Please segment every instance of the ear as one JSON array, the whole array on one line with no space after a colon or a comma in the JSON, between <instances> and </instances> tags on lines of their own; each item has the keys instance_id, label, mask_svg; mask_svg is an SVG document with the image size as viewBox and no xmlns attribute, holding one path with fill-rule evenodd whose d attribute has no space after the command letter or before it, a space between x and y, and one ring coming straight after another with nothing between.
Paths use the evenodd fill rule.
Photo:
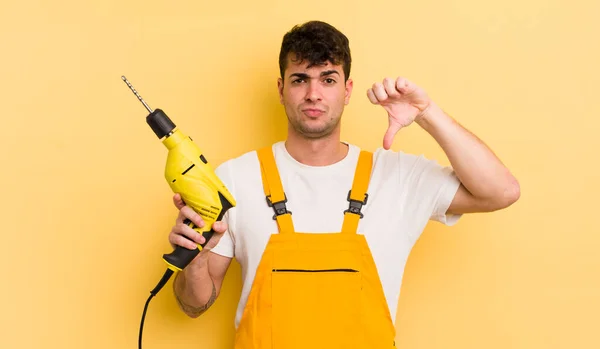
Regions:
<instances>
[{"instance_id":1,"label":"ear","mask_svg":"<svg viewBox=\"0 0 600 349\"><path fill-rule=\"evenodd\" d=\"M351 95L353 87L353 80L349 78L346 82L345 87L345 105L348 105Z\"/></svg>"},{"instance_id":2,"label":"ear","mask_svg":"<svg viewBox=\"0 0 600 349\"><path fill-rule=\"evenodd\" d=\"M278 80L277 82L279 95L280 103L283 104L283 93L284 83L282 79L283 78L278 78Z\"/></svg>"}]
</instances>

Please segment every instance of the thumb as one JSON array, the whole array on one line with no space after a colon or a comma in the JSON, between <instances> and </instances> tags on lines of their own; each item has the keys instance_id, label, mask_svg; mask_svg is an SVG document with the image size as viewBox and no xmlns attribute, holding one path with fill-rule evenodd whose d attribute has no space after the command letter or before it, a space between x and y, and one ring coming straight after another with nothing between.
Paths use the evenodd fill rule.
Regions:
<instances>
[{"instance_id":1,"label":"thumb","mask_svg":"<svg viewBox=\"0 0 600 349\"><path fill-rule=\"evenodd\" d=\"M215 232L221 234L225 232L227 230L228 226L226 222L222 221L216 221L213 225L212 227Z\"/></svg>"},{"instance_id":2,"label":"thumb","mask_svg":"<svg viewBox=\"0 0 600 349\"><path fill-rule=\"evenodd\" d=\"M389 125L384 137L383 144L384 149L389 150L393 142L393 140L398 131L403 127L398 123L394 121L390 118Z\"/></svg>"}]
</instances>

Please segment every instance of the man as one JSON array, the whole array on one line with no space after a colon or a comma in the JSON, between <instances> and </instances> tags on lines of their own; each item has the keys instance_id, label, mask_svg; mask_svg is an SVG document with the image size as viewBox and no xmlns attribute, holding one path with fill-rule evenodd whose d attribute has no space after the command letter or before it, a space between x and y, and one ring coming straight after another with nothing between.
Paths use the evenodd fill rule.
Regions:
<instances>
[{"instance_id":1,"label":"man","mask_svg":"<svg viewBox=\"0 0 600 349\"><path fill-rule=\"evenodd\" d=\"M288 118L287 140L223 163L215 170L237 201L237 206L228 211L223 220L212 225L216 234L191 264L174 279L174 291L182 310L191 317L197 317L208 309L218 297L224 276L234 256L242 267L243 289L236 316L236 348L392 348L395 334L393 325L404 267L410 251L430 219L449 225L454 225L462 214L472 212L490 212L508 207L519 198L519 184L488 147L444 112L418 86L404 78L385 78L367 91L367 97L373 104L381 105L388 114L389 126L383 140L383 148L371 153L340 140L340 122L344 107L349 101L354 86L350 77L351 57L347 38L335 28L323 22L313 21L295 27L283 37L280 56L279 96ZM415 122L431 135L443 149L452 167L444 167L422 157L389 150L396 132ZM183 236L204 244L203 237L181 222L187 217L201 227L205 223L176 194L173 201L180 211L169 237L170 243L193 249L196 245Z\"/></svg>"}]
</instances>

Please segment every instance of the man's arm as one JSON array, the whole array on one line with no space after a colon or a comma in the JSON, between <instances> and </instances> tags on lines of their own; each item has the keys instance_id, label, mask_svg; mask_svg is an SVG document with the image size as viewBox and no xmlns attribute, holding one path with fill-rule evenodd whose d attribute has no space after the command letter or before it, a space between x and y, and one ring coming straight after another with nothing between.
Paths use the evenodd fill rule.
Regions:
<instances>
[{"instance_id":1,"label":"man's arm","mask_svg":"<svg viewBox=\"0 0 600 349\"><path fill-rule=\"evenodd\" d=\"M173 283L174 293L178 303L183 312L192 318L196 318L208 310L216 300L220 292L223 280L232 258L222 256L212 253L201 254L189 265L177 274Z\"/></svg>"},{"instance_id":2,"label":"man's arm","mask_svg":"<svg viewBox=\"0 0 600 349\"><path fill-rule=\"evenodd\" d=\"M488 212L504 208L515 202L520 196L520 188L517 180L485 144L474 135L445 113L432 101L424 90L410 81L402 77L395 79L385 78L382 83L374 83L372 87L367 90L367 96L373 104L381 105L388 113L389 126L384 136L383 144L385 149L389 149L396 134L400 129L416 122L435 139L445 152L461 184L447 212L456 214L474 212Z\"/></svg>"},{"instance_id":3,"label":"man's arm","mask_svg":"<svg viewBox=\"0 0 600 349\"><path fill-rule=\"evenodd\" d=\"M520 196L520 187L517 180L490 149L479 138L463 127L432 101L427 109L416 118L415 122L433 137L442 148L449 160L461 184L447 212L457 214L475 212L489 212L505 208L517 201Z\"/></svg>"},{"instance_id":4,"label":"man's arm","mask_svg":"<svg viewBox=\"0 0 600 349\"><path fill-rule=\"evenodd\" d=\"M190 317L196 318L206 311L216 300L219 294L224 277L232 259L231 257L226 257L210 251L217 246L228 229L229 211L223 215L223 220L212 223L214 234L197 256L181 271L176 274L173 284L174 295L181 309ZM190 220L199 228L204 227L205 223L201 216L190 207L185 204L180 194L176 193L173 197L174 205L180 210L177 219L169 234L169 241L173 248L178 245L185 248L192 249L197 248L197 244L204 244L206 241L204 237L185 223L186 218Z\"/></svg>"}]
</instances>

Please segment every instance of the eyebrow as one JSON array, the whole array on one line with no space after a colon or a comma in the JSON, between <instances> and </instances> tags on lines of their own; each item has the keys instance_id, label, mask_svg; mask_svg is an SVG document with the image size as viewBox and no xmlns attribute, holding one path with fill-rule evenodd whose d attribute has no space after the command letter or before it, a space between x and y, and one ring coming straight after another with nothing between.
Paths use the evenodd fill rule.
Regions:
<instances>
[{"instance_id":1,"label":"eyebrow","mask_svg":"<svg viewBox=\"0 0 600 349\"><path fill-rule=\"evenodd\" d=\"M310 78L310 76L308 74L304 73L294 73L289 75L290 78L295 77L306 79ZM321 77L330 75L335 74L336 74L340 75L338 71L336 70L329 70L325 71L322 71L320 75Z\"/></svg>"}]
</instances>

